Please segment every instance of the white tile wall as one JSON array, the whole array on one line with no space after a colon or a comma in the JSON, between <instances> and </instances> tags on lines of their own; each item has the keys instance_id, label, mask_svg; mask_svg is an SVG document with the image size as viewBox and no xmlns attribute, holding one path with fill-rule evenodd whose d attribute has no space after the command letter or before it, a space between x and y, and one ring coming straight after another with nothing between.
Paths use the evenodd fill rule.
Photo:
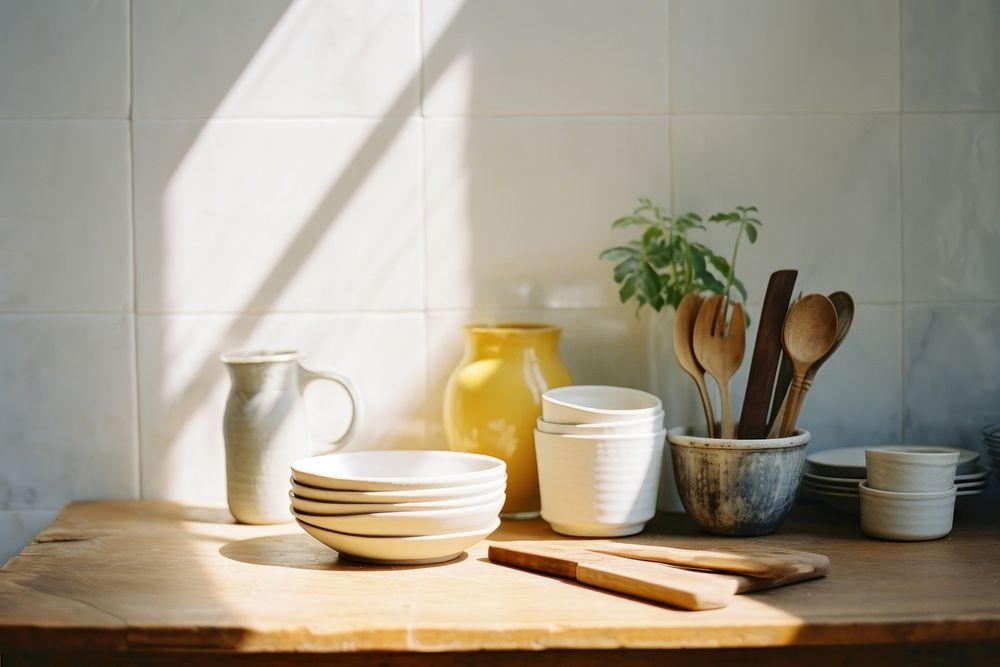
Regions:
<instances>
[{"instance_id":1,"label":"white tile wall","mask_svg":"<svg viewBox=\"0 0 1000 667\"><path fill-rule=\"evenodd\" d=\"M94 497L128 498L138 495L138 446L136 435L132 316L68 315L0 315L0 376L3 382L3 398L0 408L0 509L55 509L74 499Z\"/></svg>"},{"instance_id":2,"label":"white tile wall","mask_svg":"<svg viewBox=\"0 0 1000 667\"><path fill-rule=\"evenodd\" d=\"M129 110L129 0L0 0L0 118L126 118Z\"/></svg>"},{"instance_id":3,"label":"white tile wall","mask_svg":"<svg viewBox=\"0 0 1000 667\"><path fill-rule=\"evenodd\" d=\"M425 91L423 110L426 115L493 115L623 113L666 113L668 100L667 0L520 0L499 3L492 0L432 0L423 4L423 41L425 48Z\"/></svg>"},{"instance_id":4,"label":"white tile wall","mask_svg":"<svg viewBox=\"0 0 1000 667\"><path fill-rule=\"evenodd\" d=\"M417 114L420 65L418 0L134 0L133 12L135 116L144 119L223 117L404 116Z\"/></svg>"},{"instance_id":5,"label":"white tile wall","mask_svg":"<svg viewBox=\"0 0 1000 667\"><path fill-rule=\"evenodd\" d=\"M69 310L124 312L132 306L129 134L127 121L0 121L0 247L0 312L45 312Z\"/></svg>"},{"instance_id":6,"label":"white tile wall","mask_svg":"<svg viewBox=\"0 0 1000 667\"><path fill-rule=\"evenodd\" d=\"M920 304L907 305L905 313L904 363L905 399L904 436L907 442L936 445L959 445L974 449L981 449L980 428L1000 422L1000 349L997 345L997 333L1000 329L1000 305L994 302L973 304L962 303Z\"/></svg>"},{"instance_id":7,"label":"white tile wall","mask_svg":"<svg viewBox=\"0 0 1000 667\"><path fill-rule=\"evenodd\" d=\"M757 245L743 247L737 271L753 294L751 301L760 301L770 273L777 268L799 268L799 287L807 291L849 290L860 301L897 302L901 299L900 264L899 118L888 115L852 114L848 115L682 116L673 119L676 211L732 210L735 205L757 205L764 225ZM728 258L735 227L715 229L710 237Z\"/></svg>"},{"instance_id":8,"label":"white tile wall","mask_svg":"<svg viewBox=\"0 0 1000 667\"><path fill-rule=\"evenodd\" d=\"M995 0L902 0L903 92L904 105L907 110L939 111L960 110L1000 110L1000 20L1000 3Z\"/></svg>"},{"instance_id":9,"label":"white tile wall","mask_svg":"<svg viewBox=\"0 0 1000 667\"><path fill-rule=\"evenodd\" d=\"M617 304L616 292L610 279L610 265L596 260L601 249L615 244L618 236L609 229L610 221L635 207L635 198L644 194L669 201L669 159L668 128L664 117L579 117L426 120L428 303L431 308L508 307L579 308Z\"/></svg>"},{"instance_id":10,"label":"white tile wall","mask_svg":"<svg viewBox=\"0 0 1000 667\"><path fill-rule=\"evenodd\" d=\"M842 111L897 111L900 91L899 60L899 21L897 0L756 0L752 2L733 2L729 0L671 0L672 96L674 112Z\"/></svg>"},{"instance_id":11,"label":"white tile wall","mask_svg":"<svg viewBox=\"0 0 1000 667\"><path fill-rule=\"evenodd\" d=\"M806 290L849 289L859 302L854 332L820 374L803 413L818 448L899 440L976 444L978 427L1000 418L997 275L1000 81L998 0L681 0L497 2L445 0L92 0L0 0L0 392L0 556L14 553L70 498L162 496L214 504L224 497L220 416L228 384L217 353L242 345L300 346L317 362L345 370L365 392L369 415L356 446L440 446L440 392L461 351L460 325L471 319L536 319L564 326L563 356L579 380L650 387L664 395L672 424L698 418L690 383L672 364L666 316L636 318L619 303L600 249L628 238L608 225L645 195L678 212L757 204L765 224L759 245L744 248L739 265L756 308L771 269L796 265ZM706 238L728 249L731 236L713 233ZM339 398L310 393L312 407Z\"/></svg>"},{"instance_id":12,"label":"white tile wall","mask_svg":"<svg viewBox=\"0 0 1000 667\"><path fill-rule=\"evenodd\" d=\"M1000 299L1000 114L938 114L934 115L907 115L903 122L903 147L904 233L906 296L910 300Z\"/></svg>"},{"instance_id":13,"label":"white tile wall","mask_svg":"<svg viewBox=\"0 0 1000 667\"><path fill-rule=\"evenodd\" d=\"M285 121L137 122L134 129L137 302L140 312L239 312L421 309L423 302L424 263L419 121L335 120Z\"/></svg>"}]
</instances>

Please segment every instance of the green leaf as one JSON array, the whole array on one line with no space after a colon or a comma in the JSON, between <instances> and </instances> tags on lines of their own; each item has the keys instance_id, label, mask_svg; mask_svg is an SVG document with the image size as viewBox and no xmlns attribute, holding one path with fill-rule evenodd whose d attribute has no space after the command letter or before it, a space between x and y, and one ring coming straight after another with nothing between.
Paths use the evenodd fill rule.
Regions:
<instances>
[{"instance_id":1,"label":"green leaf","mask_svg":"<svg viewBox=\"0 0 1000 667\"><path fill-rule=\"evenodd\" d=\"M622 283L630 275L638 274L641 269L641 263L639 259L635 258L629 258L616 265L613 272L613 278L616 283Z\"/></svg>"},{"instance_id":2,"label":"green leaf","mask_svg":"<svg viewBox=\"0 0 1000 667\"><path fill-rule=\"evenodd\" d=\"M729 263L724 258L713 253L709 258L713 267L721 273L727 280L730 276L731 270Z\"/></svg>"},{"instance_id":3,"label":"green leaf","mask_svg":"<svg viewBox=\"0 0 1000 667\"><path fill-rule=\"evenodd\" d=\"M662 236L663 232L660 227L650 226L652 227L647 228L642 237L642 243L643 247L648 247L651 242L657 238Z\"/></svg>"},{"instance_id":4,"label":"green leaf","mask_svg":"<svg viewBox=\"0 0 1000 667\"><path fill-rule=\"evenodd\" d=\"M626 246L619 246L606 249L599 254L599 259L604 260L616 261L631 257L638 257L640 253L638 249Z\"/></svg>"},{"instance_id":5,"label":"green leaf","mask_svg":"<svg viewBox=\"0 0 1000 667\"><path fill-rule=\"evenodd\" d=\"M651 224L651 221L639 216L628 216L615 220L612 224L612 229L617 229L626 228L632 226L645 226Z\"/></svg>"},{"instance_id":6,"label":"green leaf","mask_svg":"<svg viewBox=\"0 0 1000 667\"><path fill-rule=\"evenodd\" d=\"M660 276L647 264L642 265L642 276L641 281L642 293L647 302L658 311L662 308L663 302L660 295L661 287Z\"/></svg>"},{"instance_id":7,"label":"green leaf","mask_svg":"<svg viewBox=\"0 0 1000 667\"><path fill-rule=\"evenodd\" d=\"M647 249L646 258L653 267L659 269L668 266L673 260L675 253L675 249L669 244L661 242L653 245L651 248Z\"/></svg>"},{"instance_id":8,"label":"green leaf","mask_svg":"<svg viewBox=\"0 0 1000 667\"><path fill-rule=\"evenodd\" d=\"M743 284L739 279L734 277L733 280L733 285L741 295L742 301L744 304L747 300L747 293L745 288Z\"/></svg>"},{"instance_id":9,"label":"green leaf","mask_svg":"<svg viewBox=\"0 0 1000 667\"><path fill-rule=\"evenodd\" d=\"M745 230L747 237L751 244L755 243L757 239L758 233L757 228L750 224L751 225L746 225Z\"/></svg>"},{"instance_id":10,"label":"green leaf","mask_svg":"<svg viewBox=\"0 0 1000 667\"><path fill-rule=\"evenodd\" d=\"M724 294L725 288L725 284L716 278L711 273L707 272L703 278L704 290L720 295Z\"/></svg>"},{"instance_id":11,"label":"green leaf","mask_svg":"<svg viewBox=\"0 0 1000 667\"><path fill-rule=\"evenodd\" d=\"M637 286L637 279L633 274L623 283L619 291L619 296L621 303L625 303L635 294Z\"/></svg>"}]
</instances>

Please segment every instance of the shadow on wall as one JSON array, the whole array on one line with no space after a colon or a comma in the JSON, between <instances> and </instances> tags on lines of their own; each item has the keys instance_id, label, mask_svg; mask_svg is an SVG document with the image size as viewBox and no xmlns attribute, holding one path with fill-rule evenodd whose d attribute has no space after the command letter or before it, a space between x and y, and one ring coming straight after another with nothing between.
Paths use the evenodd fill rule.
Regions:
<instances>
[{"instance_id":1,"label":"shadow on wall","mask_svg":"<svg viewBox=\"0 0 1000 667\"><path fill-rule=\"evenodd\" d=\"M422 155L419 120L420 71L413 72L377 119L226 120L239 100L253 97L268 73L268 58L286 48L300 30L307 30L317 5L284 2L225 33L225 76L215 64L204 77L176 82L200 93L209 86L216 101L214 109L191 111L209 118L196 121L142 121L135 135L140 384L143 495L218 503L225 473L220 416L229 384L218 354L230 348L302 348L315 363L325 361L356 380L372 408L355 447L421 446L425 440L426 348L401 367L374 355L371 343L412 345L424 335L423 319L400 302L400 288L422 295L420 285L406 285L392 275L398 261L423 243L420 191L397 194L393 174L418 167L406 161ZM429 46L428 59L474 61L473 43L454 34L466 7L462 6L434 45ZM318 428L327 436L342 429L349 413L345 396L334 390L319 399L326 402ZM331 300L316 300L316 284L331 290ZM415 327L395 332L398 319L411 319ZM378 312L358 318L357 312L402 310L390 317ZM422 83L428 89L435 85L440 71ZM242 68L235 67L234 50L245 60ZM382 224L381 234L371 234L371 224ZM370 46L358 43L359 59ZM454 252L466 255L456 238ZM323 404L307 394L309 406ZM330 255L347 268L330 264Z\"/></svg>"}]
</instances>

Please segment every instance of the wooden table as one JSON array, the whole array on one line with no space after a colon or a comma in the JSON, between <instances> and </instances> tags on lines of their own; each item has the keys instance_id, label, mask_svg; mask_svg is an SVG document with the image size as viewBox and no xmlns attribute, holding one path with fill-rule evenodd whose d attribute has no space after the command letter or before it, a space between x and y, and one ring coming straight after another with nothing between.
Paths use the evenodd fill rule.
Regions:
<instances>
[{"instance_id":1,"label":"wooden table","mask_svg":"<svg viewBox=\"0 0 1000 667\"><path fill-rule=\"evenodd\" d=\"M799 506L778 534L756 540L829 555L833 568L828 578L738 597L728 608L702 612L684 612L489 563L484 542L451 564L417 567L376 567L343 560L293 525L237 526L225 510L156 502L77 502L64 509L55 523L0 571L0 648L4 667L22 664L188 664L203 660L216 664L331 664L434 665L555 664L589 665L670 664L805 664L811 667L879 662L883 664L1000 664L1000 497L983 495L962 502L951 537L923 544L878 542L861 537L856 519L815 504ZM685 515L660 516L631 541L689 547L709 547L750 542L701 534ZM505 523L490 539L562 539L538 521Z\"/></svg>"}]
</instances>

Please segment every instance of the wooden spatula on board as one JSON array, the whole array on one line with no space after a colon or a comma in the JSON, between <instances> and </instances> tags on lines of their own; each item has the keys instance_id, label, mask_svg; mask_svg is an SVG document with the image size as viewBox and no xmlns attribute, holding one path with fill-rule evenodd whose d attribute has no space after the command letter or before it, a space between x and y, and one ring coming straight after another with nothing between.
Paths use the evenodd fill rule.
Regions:
<instances>
[{"instance_id":1,"label":"wooden spatula on board","mask_svg":"<svg viewBox=\"0 0 1000 667\"><path fill-rule=\"evenodd\" d=\"M747 554L719 551L701 551L605 542L589 546L557 544L541 541L525 541L490 545L489 552L490 561L575 580L596 587L690 610L712 609L726 606L734 594L766 589L824 576L829 572L829 560L822 555L773 549ZM728 573L688 570L668 563L696 564L701 570L727 568ZM759 575L736 574L732 570Z\"/></svg>"}]
</instances>

